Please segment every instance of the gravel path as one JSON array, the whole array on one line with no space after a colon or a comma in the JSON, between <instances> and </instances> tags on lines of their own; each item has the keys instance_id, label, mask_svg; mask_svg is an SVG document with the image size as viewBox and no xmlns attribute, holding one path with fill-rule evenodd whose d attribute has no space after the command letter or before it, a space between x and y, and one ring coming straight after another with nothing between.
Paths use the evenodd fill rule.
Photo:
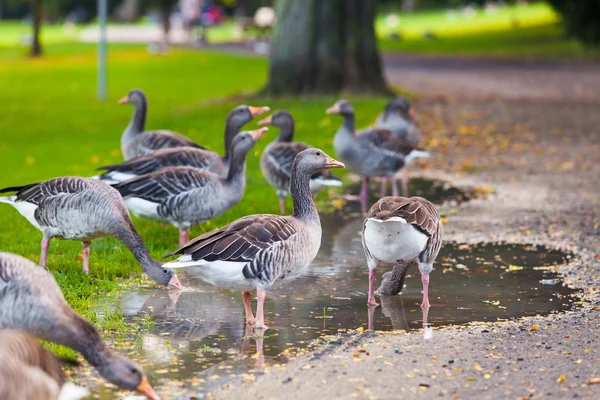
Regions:
<instances>
[{"instance_id":1,"label":"gravel path","mask_svg":"<svg viewBox=\"0 0 600 400\"><path fill-rule=\"evenodd\" d=\"M488 196L459 205L446 204L441 207L448 213L444 240L474 243L488 241L540 244L573 252L576 256L571 263L560 268L567 284L584 290L583 301L577 311L546 317L535 317L513 321L433 330L433 339L424 341L422 332L384 334L364 332L334 339L318 351L269 369L255 380L225 387L210 396L215 398L292 399L341 399L468 398L495 399L600 397L600 151L600 68L589 64L531 65L483 61L426 60L412 59L403 65L401 58L386 58L387 76L392 84L405 87L420 94L416 107L434 159L413 174L450 181L457 186L477 187ZM433 271L431 285L442 284Z\"/></svg>"}]
</instances>

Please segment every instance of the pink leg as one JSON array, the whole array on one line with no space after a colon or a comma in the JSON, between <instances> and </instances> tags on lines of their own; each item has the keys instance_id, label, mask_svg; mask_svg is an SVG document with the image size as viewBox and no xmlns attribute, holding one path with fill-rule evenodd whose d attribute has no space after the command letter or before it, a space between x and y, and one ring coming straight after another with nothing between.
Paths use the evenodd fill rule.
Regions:
<instances>
[{"instance_id":1,"label":"pink leg","mask_svg":"<svg viewBox=\"0 0 600 400\"><path fill-rule=\"evenodd\" d=\"M368 305L368 330L374 331L374 312L376 308L376 306L370 305Z\"/></svg>"},{"instance_id":2,"label":"pink leg","mask_svg":"<svg viewBox=\"0 0 600 400\"><path fill-rule=\"evenodd\" d=\"M252 325L254 323L255 319L252 310L251 306L251 302L252 296L250 292L242 292L242 295L246 317L246 322L248 325Z\"/></svg>"},{"instance_id":3,"label":"pink leg","mask_svg":"<svg viewBox=\"0 0 600 400\"><path fill-rule=\"evenodd\" d=\"M404 197L408 197L409 196L408 185L409 180L408 169L409 168L405 167L402 172L401 178L403 195Z\"/></svg>"},{"instance_id":4,"label":"pink leg","mask_svg":"<svg viewBox=\"0 0 600 400\"><path fill-rule=\"evenodd\" d=\"M376 301L374 293L374 284L376 280L376 274L375 269L369 269L369 286L368 301L368 305L371 306L377 306L378 304Z\"/></svg>"},{"instance_id":5,"label":"pink leg","mask_svg":"<svg viewBox=\"0 0 600 400\"><path fill-rule=\"evenodd\" d=\"M391 181L392 183L392 195L394 196L398 196L398 191L397 182L395 177L392 177Z\"/></svg>"},{"instance_id":6,"label":"pink leg","mask_svg":"<svg viewBox=\"0 0 600 400\"><path fill-rule=\"evenodd\" d=\"M421 305L421 308L429 308L430 306L428 296L429 276L429 274L421 274L423 289L423 301Z\"/></svg>"},{"instance_id":7,"label":"pink leg","mask_svg":"<svg viewBox=\"0 0 600 400\"><path fill-rule=\"evenodd\" d=\"M87 241L83 241L85 242L82 242L83 265L83 269L86 274L86 276L89 272L89 264L90 248L91 242Z\"/></svg>"},{"instance_id":8,"label":"pink leg","mask_svg":"<svg viewBox=\"0 0 600 400\"><path fill-rule=\"evenodd\" d=\"M362 179L362 184L360 194L361 209L363 213L367 211L367 194L368 178L363 176Z\"/></svg>"},{"instance_id":9,"label":"pink leg","mask_svg":"<svg viewBox=\"0 0 600 400\"><path fill-rule=\"evenodd\" d=\"M280 205L280 213L281 215L285 215L286 210L285 203L285 198L281 198L279 199Z\"/></svg>"},{"instance_id":10,"label":"pink leg","mask_svg":"<svg viewBox=\"0 0 600 400\"><path fill-rule=\"evenodd\" d=\"M41 245L40 266L45 267L46 267L47 257L47 251L48 253L50 239L43 238L41 244Z\"/></svg>"},{"instance_id":11,"label":"pink leg","mask_svg":"<svg viewBox=\"0 0 600 400\"><path fill-rule=\"evenodd\" d=\"M384 197L386 196L387 188L387 178L383 177L382 179L381 177L380 188L380 197Z\"/></svg>"},{"instance_id":12,"label":"pink leg","mask_svg":"<svg viewBox=\"0 0 600 400\"><path fill-rule=\"evenodd\" d=\"M259 368L264 366L264 347L263 342L264 344L264 339L261 337L255 337L256 347L257 357L256 364Z\"/></svg>"},{"instance_id":13,"label":"pink leg","mask_svg":"<svg viewBox=\"0 0 600 400\"><path fill-rule=\"evenodd\" d=\"M179 234L179 247L181 247L185 245L189 240L189 229L180 229Z\"/></svg>"},{"instance_id":14,"label":"pink leg","mask_svg":"<svg viewBox=\"0 0 600 400\"><path fill-rule=\"evenodd\" d=\"M255 323L255 328L264 330L268 329L264 322L264 301L266 297L266 290L257 289L257 309Z\"/></svg>"}]
</instances>

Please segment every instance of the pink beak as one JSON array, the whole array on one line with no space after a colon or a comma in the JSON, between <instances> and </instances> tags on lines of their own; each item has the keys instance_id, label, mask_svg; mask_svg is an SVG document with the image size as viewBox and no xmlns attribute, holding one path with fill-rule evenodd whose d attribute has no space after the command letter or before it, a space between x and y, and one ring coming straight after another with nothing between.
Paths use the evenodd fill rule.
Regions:
<instances>
[{"instance_id":1,"label":"pink beak","mask_svg":"<svg viewBox=\"0 0 600 400\"><path fill-rule=\"evenodd\" d=\"M173 274L168 284L168 286L176 289L182 289L183 287L178 278L176 274Z\"/></svg>"}]
</instances>

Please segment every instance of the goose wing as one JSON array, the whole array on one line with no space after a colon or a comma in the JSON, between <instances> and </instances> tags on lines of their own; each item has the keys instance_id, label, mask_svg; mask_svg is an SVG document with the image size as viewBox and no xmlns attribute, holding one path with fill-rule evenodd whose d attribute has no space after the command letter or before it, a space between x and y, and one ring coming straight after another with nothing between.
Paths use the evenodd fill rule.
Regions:
<instances>
[{"instance_id":1,"label":"goose wing","mask_svg":"<svg viewBox=\"0 0 600 400\"><path fill-rule=\"evenodd\" d=\"M269 149L267 156L269 161L270 167L274 170L273 172L287 176L289 178L291 175L291 169L295 156L302 151L311 147L306 144L299 142L283 142L281 143L277 143Z\"/></svg>"},{"instance_id":2,"label":"goose wing","mask_svg":"<svg viewBox=\"0 0 600 400\"><path fill-rule=\"evenodd\" d=\"M389 150L405 155L409 154L415 147L411 142L396 135L391 131L387 129L377 128L370 128L356 133L360 141L370 142L375 146L382 149Z\"/></svg>"},{"instance_id":3,"label":"goose wing","mask_svg":"<svg viewBox=\"0 0 600 400\"><path fill-rule=\"evenodd\" d=\"M164 130L147 131L138 136L138 146L148 153L164 148L183 147L191 147L204 149L204 148L188 138L175 132Z\"/></svg>"},{"instance_id":4,"label":"goose wing","mask_svg":"<svg viewBox=\"0 0 600 400\"><path fill-rule=\"evenodd\" d=\"M45 199L61 195L70 194L75 194L80 193L88 189L95 184L84 178L78 177L61 177L59 178L51 179L47 181L34 183L22 186L5 188L0 190L0 193L16 192L15 201L23 201L38 205Z\"/></svg>"}]
</instances>

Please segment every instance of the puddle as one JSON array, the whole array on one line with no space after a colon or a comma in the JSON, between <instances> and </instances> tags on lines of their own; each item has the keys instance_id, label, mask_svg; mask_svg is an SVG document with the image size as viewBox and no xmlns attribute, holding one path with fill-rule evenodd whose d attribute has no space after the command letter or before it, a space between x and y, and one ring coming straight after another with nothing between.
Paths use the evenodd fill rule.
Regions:
<instances>
[{"instance_id":1,"label":"puddle","mask_svg":"<svg viewBox=\"0 0 600 400\"><path fill-rule=\"evenodd\" d=\"M133 356L142 364L156 388L169 398L180 399L200 398L225 383L249 379L267 366L285 362L296 350L309 348L314 340L323 336L367 326L367 271L359 235L363 219L323 216L324 243L313 266L287 288L270 291L266 303L266 321L270 328L263 337L251 337L245 326L241 293L219 290L186 273L179 273L183 285L196 290L180 292L178 296L159 287L138 288L121 296L113 306L121 310L125 318L149 317L155 322L151 331L129 339ZM568 256L560 252L538 247L499 245L470 246L446 244L441 251L431 276L428 323L434 327L478 321L494 321L530 315L545 314L571 309L575 291L562 285L553 267L562 264ZM410 270L402 295L381 297L381 306L375 309L372 322L376 330L409 330L422 328L421 287L418 269ZM113 398L114 394L107 388L99 388L94 391L95 398ZM378 269L378 277L391 267Z\"/></svg>"}]
</instances>

